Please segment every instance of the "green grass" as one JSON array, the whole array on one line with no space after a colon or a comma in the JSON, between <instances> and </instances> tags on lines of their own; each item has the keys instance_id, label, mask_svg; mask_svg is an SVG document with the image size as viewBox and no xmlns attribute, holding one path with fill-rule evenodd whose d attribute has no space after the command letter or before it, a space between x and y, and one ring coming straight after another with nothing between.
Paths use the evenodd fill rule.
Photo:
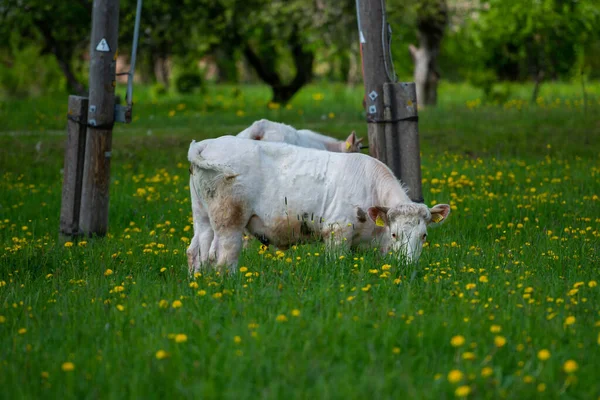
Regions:
<instances>
[{"instance_id":1,"label":"green grass","mask_svg":"<svg viewBox=\"0 0 600 400\"><path fill-rule=\"evenodd\" d=\"M367 131L361 111L361 89L330 85L307 87L288 109L267 109L268 91L261 87L210 87L206 96L171 96L153 101L149 91L139 90L134 124L115 128L111 172L110 235L103 239L92 239L66 247L58 239L66 102L65 96L5 102L0 105L0 381L2 398L430 398L454 398L457 387L468 386L471 398L595 398L599 396L600 342L600 276L600 192L598 84L589 85L585 112L578 85L543 85L539 105L525 104L531 88L514 87L514 98L501 105L478 104L479 91L463 85L443 85L438 108L420 111L424 193L427 203L448 202L454 208L446 224L429 232L429 242L417 266L405 266L367 251L328 262L322 245L303 246L283 252L261 250L255 242L243 253L240 264L248 270L225 277L209 272L190 281L184 251L192 235L186 154L189 141L236 132L263 116L342 137L355 128L362 137ZM576 361L578 369L567 374L563 367L568 360ZM463 373L458 382L448 381L452 369ZM464 336L464 344L454 348L451 338ZM543 362L537 355L544 348L551 357ZM62 371L66 362L73 362L73 371ZM499 335L507 341L502 347L495 345Z\"/></svg>"}]
</instances>

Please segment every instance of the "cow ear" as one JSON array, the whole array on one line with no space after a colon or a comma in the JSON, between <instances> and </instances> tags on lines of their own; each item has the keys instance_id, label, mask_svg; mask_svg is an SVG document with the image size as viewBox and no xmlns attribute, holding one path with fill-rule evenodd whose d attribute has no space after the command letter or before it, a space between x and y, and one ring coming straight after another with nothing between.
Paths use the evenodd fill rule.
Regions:
<instances>
[{"instance_id":1,"label":"cow ear","mask_svg":"<svg viewBox=\"0 0 600 400\"><path fill-rule=\"evenodd\" d=\"M347 152L353 152L356 144L356 135L355 131L352 131L350 135L347 138L345 142L345 151Z\"/></svg>"},{"instance_id":2,"label":"cow ear","mask_svg":"<svg viewBox=\"0 0 600 400\"><path fill-rule=\"evenodd\" d=\"M450 213L451 209L449 205L447 204L438 204L428 210L431 212L431 219L430 223L436 223L434 224L440 223L446 219Z\"/></svg>"},{"instance_id":3,"label":"cow ear","mask_svg":"<svg viewBox=\"0 0 600 400\"><path fill-rule=\"evenodd\" d=\"M375 206L369 208L368 211L369 217L374 221L376 225L382 227L389 226L387 215L388 207Z\"/></svg>"}]
</instances>

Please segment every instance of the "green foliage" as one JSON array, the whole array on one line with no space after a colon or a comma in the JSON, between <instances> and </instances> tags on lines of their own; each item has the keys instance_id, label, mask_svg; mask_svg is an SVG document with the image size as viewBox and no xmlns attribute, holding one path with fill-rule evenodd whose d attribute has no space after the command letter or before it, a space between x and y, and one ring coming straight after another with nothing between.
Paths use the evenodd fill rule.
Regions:
<instances>
[{"instance_id":1,"label":"green foliage","mask_svg":"<svg viewBox=\"0 0 600 400\"><path fill-rule=\"evenodd\" d=\"M182 73L178 75L175 81L175 86L178 92L182 94L188 94L193 92L202 87L202 79L199 73L191 71L187 71Z\"/></svg>"},{"instance_id":2,"label":"green foliage","mask_svg":"<svg viewBox=\"0 0 600 400\"><path fill-rule=\"evenodd\" d=\"M65 82L64 77L60 72L55 58L50 55L42 55L40 46L29 43L22 44L14 34L10 41L10 46L8 50L0 50L0 95L6 97L28 97L65 90Z\"/></svg>"}]
</instances>

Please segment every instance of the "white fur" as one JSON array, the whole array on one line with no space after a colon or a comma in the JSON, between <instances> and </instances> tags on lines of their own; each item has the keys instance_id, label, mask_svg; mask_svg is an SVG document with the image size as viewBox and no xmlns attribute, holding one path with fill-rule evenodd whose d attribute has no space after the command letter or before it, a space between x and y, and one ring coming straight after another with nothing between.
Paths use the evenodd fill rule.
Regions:
<instances>
[{"instance_id":1,"label":"white fur","mask_svg":"<svg viewBox=\"0 0 600 400\"><path fill-rule=\"evenodd\" d=\"M214 261L218 265L236 267L241 247L244 230L277 246L285 248L302 240L325 240L328 248L353 247L363 244L378 246L382 252L392 251L413 261L418 259L422 246L422 237L431 218L431 211L425 205L412 202L389 168L374 158L359 153L345 154L317 151L286 144L242 139L231 136L216 138L190 144L188 156L193 168L190 183L194 221L194 236L187 253L190 271L198 270L201 264ZM384 213L385 226L376 225L374 206L389 208Z\"/></svg>"},{"instance_id":2,"label":"white fur","mask_svg":"<svg viewBox=\"0 0 600 400\"><path fill-rule=\"evenodd\" d=\"M249 127L237 135L237 137L249 139L273 142L282 142L302 147L324 150L335 152L360 152L362 139L357 139L355 133L351 133L345 141L341 141L337 139L306 129L298 130L292 126L280 123L262 119L255 122Z\"/></svg>"}]
</instances>

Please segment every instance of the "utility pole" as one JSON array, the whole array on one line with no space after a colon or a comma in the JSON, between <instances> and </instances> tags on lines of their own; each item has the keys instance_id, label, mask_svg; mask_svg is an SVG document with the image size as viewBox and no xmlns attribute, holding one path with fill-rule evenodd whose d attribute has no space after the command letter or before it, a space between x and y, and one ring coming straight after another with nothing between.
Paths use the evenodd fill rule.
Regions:
<instances>
[{"instance_id":1,"label":"utility pole","mask_svg":"<svg viewBox=\"0 0 600 400\"><path fill-rule=\"evenodd\" d=\"M84 235L106 235L108 227L108 219L110 164L112 144L112 131L115 118L116 59L118 42L119 0L93 0L91 45L90 50L89 103L87 111L87 130L85 152L85 162L83 176L79 228Z\"/></svg>"},{"instance_id":2,"label":"utility pole","mask_svg":"<svg viewBox=\"0 0 600 400\"><path fill-rule=\"evenodd\" d=\"M389 46L391 32L385 18L385 0L356 0L357 14L365 91L364 102L367 114L369 149L370 155L385 163L409 189L409 197L416 202L423 202L421 183L421 174L416 90L414 83L397 83Z\"/></svg>"}]
</instances>

